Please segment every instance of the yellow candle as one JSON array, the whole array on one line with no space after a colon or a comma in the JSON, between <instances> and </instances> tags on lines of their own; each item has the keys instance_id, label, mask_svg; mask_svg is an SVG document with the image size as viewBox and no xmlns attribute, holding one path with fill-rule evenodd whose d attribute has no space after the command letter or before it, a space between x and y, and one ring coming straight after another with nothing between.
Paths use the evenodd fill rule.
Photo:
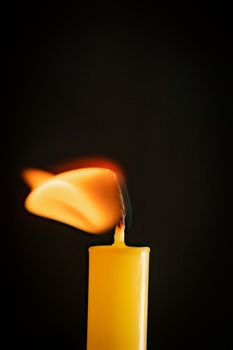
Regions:
<instances>
[{"instance_id":1,"label":"yellow candle","mask_svg":"<svg viewBox=\"0 0 233 350\"><path fill-rule=\"evenodd\" d=\"M124 244L123 227L117 227L116 231L114 244L109 246L96 246L89 248L89 279L88 302L88 323L87 346L88 350L146 350L147 328L148 283L149 257L150 248L146 247L129 247Z\"/></svg>"}]
</instances>

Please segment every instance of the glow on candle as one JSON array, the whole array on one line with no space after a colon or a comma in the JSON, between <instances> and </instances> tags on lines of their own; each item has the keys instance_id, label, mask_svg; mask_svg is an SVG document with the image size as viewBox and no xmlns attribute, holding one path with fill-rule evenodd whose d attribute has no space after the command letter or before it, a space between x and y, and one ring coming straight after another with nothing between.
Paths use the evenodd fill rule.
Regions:
<instances>
[{"instance_id":1,"label":"glow on candle","mask_svg":"<svg viewBox=\"0 0 233 350\"><path fill-rule=\"evenodd\" d=\"M88 327L87 350L146 350L147 319L148 272L149 266L149 247L128 247L124 241L124 227L125 209L120 184L114 172L109 169L97 167L91 168L84 168L63 172L56 175L37 169L28 169L23 172L23 177L32 190L26 199L25 204L26 209L34 214L62 222L87 232L97 234L105 232L115 227L114 243L110 245L90 247L89 252L89 277L88 300Z\"/></svg>"}]
</instances>

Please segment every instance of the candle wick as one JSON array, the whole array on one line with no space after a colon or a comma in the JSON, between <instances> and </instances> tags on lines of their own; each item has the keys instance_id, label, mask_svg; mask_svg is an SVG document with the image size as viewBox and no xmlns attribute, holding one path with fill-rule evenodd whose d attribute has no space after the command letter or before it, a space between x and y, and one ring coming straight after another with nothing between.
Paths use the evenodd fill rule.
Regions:
<instances>
[{"instance_id":1,"label":"candle wick","mask_svg":"<svg viewBox=\"0 0 233 350\"><path fill-rule=\"evenodd\" d=\"M116 227L114 237L114 244L120 245L125 244L124 241L124 231L125 227L124 223L119 223Z\"/></svg>"},{"instance_id":2,"label":"candle wick","mask_svg":"<svg viewBox=\"0 0 233 350\"><path fill-rule=\"evenodd\" d=\"M123 226L123 231L125 227L125 218L126 214L124 200L121 189L119 182L118 182L116 174L114 174L116 184L117 188L117 193L120 204L120 218L119 222L117 226L119 227Z\"/></svg>"}]
</instances>

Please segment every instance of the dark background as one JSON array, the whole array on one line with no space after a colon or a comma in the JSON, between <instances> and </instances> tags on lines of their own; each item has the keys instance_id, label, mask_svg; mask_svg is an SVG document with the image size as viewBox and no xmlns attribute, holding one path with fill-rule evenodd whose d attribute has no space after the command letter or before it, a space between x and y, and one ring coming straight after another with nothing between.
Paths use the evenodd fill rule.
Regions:
<instances>
[{"instance_id":1,"label":"dark background","mask_svg":"<svg viewBox=\"0 0 233 350\"><path fill-rule=\"evenodd\" d=\"M229 290L231 279L230 219L227 198L231 188L231 178L229 174L232 107L231 97L232 41L230 8L161 8L151 9L135 3L132 7L104 9L89 7L29 7L21 4L7 9L3 15L5 22L3 42L5 63L1 66L7 82L2 85L6 93L6 113L3 119L2 136L2 194L3 202L1 235L3 256L1 280L3 288L2 304L4 308L2 334L26 342L29 336L63 336L67 348L85 349L87 312L87 250L90 245L112 243L112 234L93 236L82 234L67 226L32 216L24 210L23 203L28 191L20 176L20 171L25 167L32 166L48 169L61 162L87 156L103 156L117 161L124 170L133 210L133 221L126 238L128 244L151 246L148 335L148 350L181 347L188 349L195 344L200 349L218 343L221 349L230 340L232 329L231 297Z\"/></svg>"}]
</instances>

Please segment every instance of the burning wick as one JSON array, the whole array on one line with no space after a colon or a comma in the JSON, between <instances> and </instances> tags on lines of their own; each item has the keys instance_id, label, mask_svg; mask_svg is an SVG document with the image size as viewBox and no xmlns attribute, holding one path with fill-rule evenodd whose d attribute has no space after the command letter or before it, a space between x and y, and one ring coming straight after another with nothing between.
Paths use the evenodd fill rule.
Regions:
<instances>
[{"instance_id":1,"label":"burning wick","mask_svg":"<svg viewBox=\"0 0 233 350\"><path fill-rule=\"evenodd\" d=\"M149 251L149 247L131 247L126 245L124 240L125 220L125 206L120 183L115 173L108 169L96 167L71 170L55 175L51 173L36 169L28 169L23 172L23 178L32 189L25 201L25 206L28 211L37 215L59 221L90 233L98 234L103 233L115 227L114 241L113 245L94 246L89 248L89 272L88 295L88 321L87 350L113 350L146 350L147 322Z\"/></svg>"}]
</instances>

